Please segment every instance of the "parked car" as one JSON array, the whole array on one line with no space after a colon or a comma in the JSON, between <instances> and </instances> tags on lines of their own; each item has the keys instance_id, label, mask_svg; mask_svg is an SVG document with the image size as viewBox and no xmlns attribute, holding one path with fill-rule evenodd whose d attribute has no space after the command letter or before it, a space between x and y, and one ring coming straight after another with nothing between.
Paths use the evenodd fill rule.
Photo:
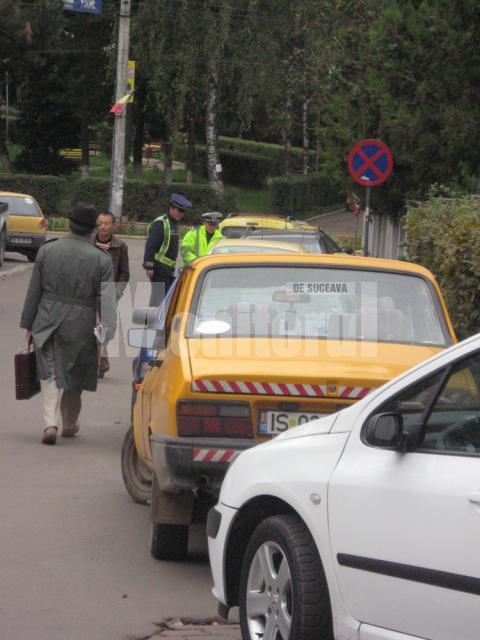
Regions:
<instances>
[{"instance_id":1,"label":"parked car","mask_svg":"<svg viewBox=\"0 0 480 640\"><path fill-rule=\"evenodd\" d=\"M30 262L34 262L39 249L46 240L47 222L36 200L31 196L26 194L6 192L0 192L0 201L8 203L9 211L9 218L6 239L6 250L18 252L26 256Z\"/></svg>"},{"instance_id":2,"label":"parked car","mask_svg":"<svg viewBox=\"0 0 480 640\"><path fill-rule=\"evenodd\" d=\"M224 237L230 239L265 239L271 241L287 242L302 246L308 253L334 253L344 251L327 233L315 226L288 217L284 218L271 214L239 213L230 215L220 223L220 229Z\"/></svg>"},{"instance_id":3,"label":"parked car","mask_svg":"<svg viewBox=\"0 0 480 640\"><path fill-rule=\"evenodd\" d=\"M268 443L242 453L229 468L222 486L219 503L209 514L207 527L214 591L224 618L230 607L239 606L243 640L272 639L453 640L472 640L478 637L480 625L480 555L478 551L480 519L480 333L413 368L345 410L289 430Z\"/></svg>"},{"instance_id":4,"label":"parked car","mask_svg":"<svg viewBox=\"0 0 480 640\"><path fill-rule=\"evenodd\" d=\"M302 245L266 239L253 239L245 238L243 239L226 239L218 241L209 252L211 254L246 253L253 253L257 254L270 253L277 253L281 254L288 253L308 253Z\"/></svg>"},{"instance_id":5,"label":"parked car","mask_svg":"<svg viewBox=\"0 0 480 640\"><path fill-rule=\"evenodd\" d=\"M0 200L0 268L3 264L6 246L7 229L8 217L8 204Z\"/></svg>"},{"instance_id":6,"label":"parked car","mask_svg":"<svg viewBox=\"0 0 480 640\"><path fill-rule=\"evenodd\" d=\"M349 406L402 371L455 342L455 335L435 279L425 268L403 262L338 255L285 254L271 255L227 254L202 257L184 269L169 292L159 326L129 331L131 344L147 350L155 345L157 355L146 364L146 373L138 389L133 412L133 430L130 443L130 462L123 472L132 479L131 485L141 486L142 474L132 477L140 464L153 475L151 504L152 514L152 554L158 558L182 558L187 554L189 524L205 519L208 508L215 502L228 464L242 451L292 427ZM144 497L151 489L146 485Z\"/></svg>"},{"instance_id":7,"label":"parked car","mask_svg":"<svg viewBox=\"0 0 480 640\"><path fill-rule=\"evenodd\" d=\"M270 213L246 212L237 212L229 214L220 224L219 227L225 237L233 238L234 237L241 237L247 228L252 227L273 229L296 229L310 227L306 222L294 219L291 217L286 217Z\"/></svg>"}]
</instances>

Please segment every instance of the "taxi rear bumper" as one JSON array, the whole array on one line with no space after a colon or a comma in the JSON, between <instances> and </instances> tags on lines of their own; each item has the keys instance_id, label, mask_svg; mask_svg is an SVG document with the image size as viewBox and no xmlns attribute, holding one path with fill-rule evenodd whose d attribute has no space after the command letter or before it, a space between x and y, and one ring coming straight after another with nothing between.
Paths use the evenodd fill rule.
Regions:
<instances>
[{"instance_id":1,"label":"taxi rear bumper","mask_svg":"<svg viewBox=\"0 0 480 640\"><path fill-rule=\"evenodd\" d=\"M153 465L158 486L161 491L167 493L176 493L201 489L214 495L218 495L222 481L230 463L243 451L259 443L256 439L204 438L174 437L153 433L150 437Z\"/></svg>"}]
</instances>

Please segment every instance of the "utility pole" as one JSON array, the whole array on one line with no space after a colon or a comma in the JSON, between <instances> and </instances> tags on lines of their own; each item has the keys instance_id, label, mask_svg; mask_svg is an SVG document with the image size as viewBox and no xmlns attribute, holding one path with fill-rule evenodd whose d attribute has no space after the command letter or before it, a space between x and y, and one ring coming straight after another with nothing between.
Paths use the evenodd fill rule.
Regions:
<instances>
[{"instance_id":1,"label":"utility pole","mask_svg":"<svg viewBox=\"0 0 480 640\"><path fill-rule=\"evenodd\" d=\"M126 121L126 107L120 115L115 115L114 122L114 130L112 156L111 185L110 196L110 210L113 214L117 222L121 222L122 216L125 163ZM126 94L127 86L130 28L131 0L120 0L119 27L117 53L116 96L116 102Z\"/></svg>"},{"instance_id":2,"label":"utility pole","mask_svg":"<svg viewBox=\"0 0 480 640\"><path fill-rule=\"evenodd\" d=\"M9 74L7 70L5 73L6 89L5 94L6 92L6 138L5 142L8 143L9 141Z\"/></svg>"}]
</instances>

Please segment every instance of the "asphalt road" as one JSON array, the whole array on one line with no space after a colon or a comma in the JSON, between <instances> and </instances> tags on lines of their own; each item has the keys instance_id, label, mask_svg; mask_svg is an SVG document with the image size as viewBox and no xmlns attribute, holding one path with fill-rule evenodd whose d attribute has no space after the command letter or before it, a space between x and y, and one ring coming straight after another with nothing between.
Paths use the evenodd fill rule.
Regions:
<instances>
[{"instance_id":1,"label":"asphalt road","mask_svg":"<svg viewBox=\"0 0 480 640\"><path fill-rule=\"evenodd\" d=\"M204 535L201 526L192 533L190 558L184 563L161 562L152 558L149 551L149 508L134 504L124 490L120 469L120 452L124 435L129 425L131 361L120 344L119 356L111 359L111 367L96 394L85 393L78 438L60 440L53 448L40 444L42 428L40 396L21 402L14 400L13 354L24 347L24 332L17 326L32 267L18 254L8 254L0 275L12 271L6 278L0 276L0 409L0 514L0 640L133 640L149 636L156 628L154 623L173 617L207 618L216 615L216 604L211 592L211 581ZM144 241L129 239L132 279L136 283L142 276L141 261Z\"/></svg>"}]
</instances>

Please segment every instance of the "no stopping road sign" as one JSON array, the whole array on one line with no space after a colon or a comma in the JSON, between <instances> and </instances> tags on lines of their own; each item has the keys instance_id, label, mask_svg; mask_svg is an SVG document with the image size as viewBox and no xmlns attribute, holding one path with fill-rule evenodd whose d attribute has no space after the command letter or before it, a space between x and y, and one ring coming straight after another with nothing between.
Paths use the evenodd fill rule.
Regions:
<instances>
[{"instance_id":1,"label":"no stopping road sign","mask_svg":"<svg viewBox=\"0 0 480 640\"><path fill-rule=\"evenodd\" d=\"M373 139L366 139L359 142L351 149L348 159L348 165L349 171L356 182L364 186L377 186L383 183L387 179L391 172L393 167L393 159L391 151L384 143L379 140Z\"/></svg>"}]
</instances>

